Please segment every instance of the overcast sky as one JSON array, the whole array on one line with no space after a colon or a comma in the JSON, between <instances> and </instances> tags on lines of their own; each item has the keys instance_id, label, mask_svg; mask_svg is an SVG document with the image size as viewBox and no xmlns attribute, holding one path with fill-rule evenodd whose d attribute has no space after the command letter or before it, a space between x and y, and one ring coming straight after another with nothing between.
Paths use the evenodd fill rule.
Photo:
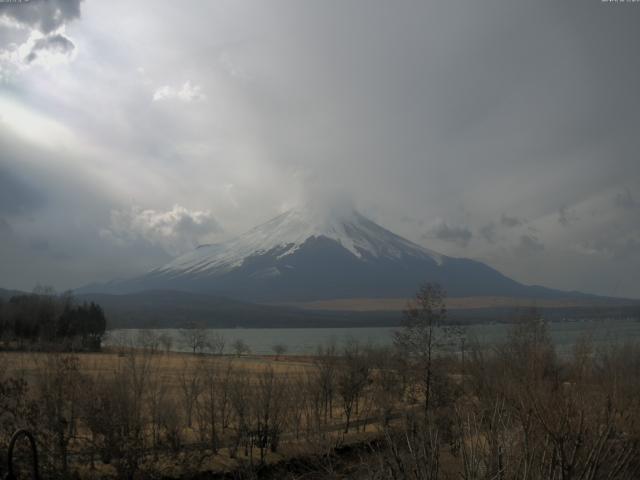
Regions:
<instances>
[{"instance_id":1,"label":"overcast sky","mask_svg":"<svg viewBox=\"0 0 640 480\"><path fill-rule=\"evenodd\" d=\"M572 290L640 298L640 3L615 3L596 0L407 1L369 0L191 0L187 2L156 0L34 0L20 4L0 4L0 287L30 289L39 282L64 289L144 272L201 243L226 240L310 197L314 201L337 194L350 196L362 212L385 227L444 254L480 259L519 281Z\"/></svg>"}]
</instances>

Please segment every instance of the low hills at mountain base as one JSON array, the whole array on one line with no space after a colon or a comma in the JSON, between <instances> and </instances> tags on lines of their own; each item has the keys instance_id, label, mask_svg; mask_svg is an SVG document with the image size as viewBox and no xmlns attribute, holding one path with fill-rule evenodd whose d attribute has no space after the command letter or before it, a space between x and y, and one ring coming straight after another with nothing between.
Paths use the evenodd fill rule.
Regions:
<instances>
[{"instance_id":1,"label":"low hills at mountain base","mask_svg":"<svg viewBox=\"0 0 640 480\"><path fill-rule=\"evenodd\" d=\"M288 306L260 305L207 295L170 291L152 291L123 295L93 294L81 295L78 299L96 302L103 306L108 319L108 328L178 328L194 323L213 328L330 328L376 326L398 326L402 318L402 309L407 303L396 302L394 309L367 310L305 309ZM588 318L617 318L637 316L640 312L640 305L603 304L598 306L563 306L546 304L537 308L549 321ZM449 321L461 323L508 322L516 321L524 310L535 304L522 303L517 306L467 307L451 308L448 315ZM463 303L465 299L453 299Z\"/></svg>"}]
</instances>

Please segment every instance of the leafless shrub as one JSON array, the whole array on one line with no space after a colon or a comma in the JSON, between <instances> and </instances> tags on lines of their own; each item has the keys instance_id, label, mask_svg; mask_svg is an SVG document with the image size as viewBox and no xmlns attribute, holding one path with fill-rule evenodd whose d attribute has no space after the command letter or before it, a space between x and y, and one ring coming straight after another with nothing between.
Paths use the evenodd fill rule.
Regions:
<instances>
[{"instance_id":1,"label":"leafless shrub","mask_svg":"<svg viewBox=\"0 0 640 480\"><path fill-rule=\"evenodd\" d=\"M182 367L179 374L179 382L181 403L182 409L186 417L186 427L192 428L194 410L196 406L199 396L202 390L201 364L197 364L192 360L185 358L182 363Z\"/></svg>"},{"instance_id":2,"label":"leafless shrub","mask_svg":"<svg viewBox=\"0 0 640 480\"><path fill-rule=\"evenodd\" d=\"M150 353L155 354L159 350L160 344L160 336L156 332L146 329L138 330L135 342L137 346L150 351Z\"/></svg>"},{"instance_id":3,"label":"leafless shrub","mask_svg":"<svg viewBox=\"0 0 640 480\"><path fill-rule=\"evenodd\" d=\"M170 352L173 345L173 337L169 334L165 332L162 332L164 333L160 334L158 339L160 344L167 355Z\"/></svg>"},{"instance_id":4,"label":"leafless shrub","mask_svg":"<svg viewBox=\"0 0 640 480\"><path fill-rule=\"evenodd\" d=\"M78 358L72 355L48 354L43 357L36 357L37 371L35 386L40 415L38 426L39 436L47 454L48 460L45 464L65 475L69 473L68 462L68 449L70 443L77 433L77 425L79 410L79 397L84 381L84 376L80 373Z\"/></svg>"},{"instance_id":5,"label":"leafless shrub","mask_svg":"<svg viewBox=\"0 0 640 480\"><path fill-rule=\"evenodd\" d=\"M230 385L230 405L232 410L231 423L231 428L233 432L233 436L230 446L230 454L232 458L236 457L239 447L244 443L244 452L247 457L252 451L252 445L250 445L251 418L252 414L251 389L249 374L246 370L236 370Z\"/></svg>"},{"instance_id":6,"label":"leafless shrub","mask_svg":"<svg viewBox=\"0 0 640 480\"><path fill-rule=\"evenodd\" d=\"M139 469L149 443L146 434L148 419L145 409L145 398L149 384L149 379L153 377L151 353L147 351L141 352L130 351L122 360L113 373L93 381L87 392L89 394L84 403L84 421L91 434L94 444L98 447L103 463L114 463L120 478L132 478Z\"/></svg>"},{"instance_id":7,"label":"leafless shrub","mask_svg":"<svg viewBox=\"0 0 640 480\"><path fill-rule=\"evenodd\" d=\"M320 399L323 415L322 420L325 425L333 415L333 403L335 395L336 385L336 380L339 356L337 351L335 345L331 344L324 347L320 346L314 360L318 372L317 377L317 384L319 388Z\"/></svg>"},{"instance_id":8,"label":"leafless shrub","mask_svg":"<svg viewBox=\"0 0 640 480\"><path fill-rule=\"evenodd\" d=\"M232 348L237 357L250 353L251 350L244 340L240 339L236 339L232 344Z\"/></svg>"},{"instance_id":9,"label":"leafless shrub","mask_svg":"<svg viewBox=\"0 0 640 480\"><path fill-rule=\"evenodd\" d=\"M223 355L226 345L226 340L224 336L218 332L209 335L209 343L208 347L211 352L215 355Z\"/></svg>"},{"instance_id":10,"label":"leafless shrub","mask_svg":"<svg viewBox=\"0 0 640 480\"><path fill-rule=\"evenodd\" d=\"M222 365L216 362L203 362L200 366L201 392L197 399L196 406L201 439L208 444L214 454L218 451L221 437L228 426L230 406L230 386L233 373L231 361L229 361Z\"/></svg>"},{"instance_id":11,"label":"leafless shrub","mask_svg":"<svg viewBox=\"0 0 640 480\"><path fill-rule=\"evenodd\" d=\"M370 366L366 358L359 345L355 342L350 342L345 348L342 359L343 363L338 371L337 378L337 390L342 402L342 406L345 419L344 433L348 434L353 414L358 414L362 395L365 388L369 382Z\"/></svg>"},{"instance_id":12,"label":"leafless shrub","mask_svg":"<svg viewBox=\"0 0 640 480\"><path fill-rule=\"evenodd\" d=\"M370 473L370 478L383 479L414 480L435 480L440 478L440 443L437 430L431 427L423 428L425 422L419 421L412 415L406 415L402 427L394 429L385 428L380 442L371 446L377 463Z\"/></svg>"},{"instance_id":13,"label":"leafless shrub","mask_svg":"<svg viewBox=\"0 0 640 480\"><path fill-rule=\"evenodd\" d=\"M254 425L252 425L252 433L255 437L255 442L260 452L260 461L263 462L267 448L273 452L277 451L280 440L285 424L289 404L285 396L284 380L275 374L272 367L268 367L260 373L256 390L253 400L254 404L252 409L255 413Z\"/></svg>"},{"instance_id":14,"label":"leafless shrub","mask_svg":"<svg viewBox=\"0 0 640 480\"><path fill-rule=\"evenodd\" d=\"M287 352L288 348L286 345L282 344L276 344L272 346L272 349L276 356L276 362L283 355Z\"/></svg>"}]
</instances>

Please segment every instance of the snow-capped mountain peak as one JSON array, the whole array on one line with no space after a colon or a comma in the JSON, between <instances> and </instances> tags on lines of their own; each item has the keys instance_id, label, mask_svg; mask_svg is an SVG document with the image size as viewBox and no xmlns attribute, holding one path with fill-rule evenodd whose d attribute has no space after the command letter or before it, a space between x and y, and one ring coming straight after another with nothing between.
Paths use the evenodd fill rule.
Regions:
<instances>
[{"instance_id":1,"label":"snow-capped mountain peak","mask_svg":"<svg viewBox=\"0 0 640 480\"><path fill-rule=\"evenodd\" d=\"M102 290L114 293L127 293L148 290L174 290L209 293L260 302L304 301L344 298L409 298L424 282L438 282L453 296L556 296L562 293L539 287L528 287L508 278L485 264L470 259L447 257L402 238L363 216L350 206L338 205L331 208L318 204L307 204L284 213L227 242L200 247L147 274L107 285Z\"/></svg>"},{"instance_id":2,"label":"snow-capped mountain peak","mask_svg":"<svg viewBox=\"0 0 640 480\"><path fill-rule=\"evenodd\" d=\"M240 265L251 255L271 254L280 259L292 254L302 247L310 239L324 238L335 241L354 256L363 261L374 258L384 258L397 259L409 257L428 258L438 264L442 263L443 257L437 253L409 241L387 230L360 214L353 207L328 208L311 204L307 204L282 214L250 230L237 238L221 244L202 246L194 251L180 257L156 271L167 273L227 272Z\"/></svg>"}]
</instances>

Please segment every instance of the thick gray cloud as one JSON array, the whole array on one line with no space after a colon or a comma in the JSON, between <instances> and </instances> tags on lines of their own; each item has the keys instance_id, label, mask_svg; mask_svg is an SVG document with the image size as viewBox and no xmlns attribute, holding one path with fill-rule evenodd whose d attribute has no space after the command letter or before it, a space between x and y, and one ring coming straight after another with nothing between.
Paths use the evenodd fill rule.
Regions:
<instances>
[{"instance_id":1,"label":"thick gray cloud","mask_svg":"<svg viewBox=\"0 0 640 480\"><path fill-rule=\"evenodd\" d=\"M501 225L508 227L514 227L521 226L524 222L523 220L516 217L511 217L503 213L500 220Z\"/></svg>"},{"instance_id":2,"label":"thick gray cloud","mask_svg":"<svg viewBox=\"0 0 640 480\"><path fill-rule=\"evenodd\" d=\"M28 55L25 58L25 62L30 63L37 59L42 52L63 54L64 55L69 55L74 51L75 47L74 43L67 37L61 34L52 34L54 35L49 35L36 40Z\"/></svg>"},{"instance_id":3,"label":"thick gray cloud","mask_svg":"<svg viewBox=\"0 0 640 480\"><path fill-rule=\"evenodd\" d=\"M560 207L558 214L558 222L564 227L569 227L573 223L580 219L578 215L573 211L569 210L565 207Z\"/></svg>"},{"instance_id":4,"label":"thick gray cloud","mask_svg":"<svg viewBox=\"0 0 640 480\"><path fill-rule=\"evenodd\" d=\"M444 221L440 221L430 228L430 229L424 236L424 238L435 238L447 242L451 242L461 247L466 247L471 240L473 235L470 229L465 226L459 225L449 225Z\"/></svg>"},{"instance_id":5,"label":"thick gray cloud","mask_svg":"<svg viewBox=\"0 0 640 480\"><path fill-rule=\"evenodd\" d=\"M18 193L12 203L0 202L0 215L10 223L13 241L0 246L2 258L29 258L28 268L14 276L0 270L0 284L23 287L52 278L60 288L141 271L206 236L227 238L310 196L323 196L322 191L347 190L362 211L384 226L443 253L482 259L520 281L611 294L610 284L621 284L618 294L640 297L640 260L630 254L640 234L640 170L636 157L640 146L635 126L640 122L640 68L637 61L640 13L638 4L545 0L534 2L522 0L391 2L376 0L304 2L293 0L231 2L195 0L187 5L169 1L88 1L81 3L42 0L21 11L5 4L0 11L11 20L0 24L0 123L4 170L36 190L41 198L34 203L28 193ZM152 211L159 215L171 212L176 204L191 212L207 212L225 231L192 232L188 224L175 242L140 229L117 230L111 212ZM50 49L37 50L41 56L25 63L36 44L46 45L57 34L76 44L69 61L49 62ZM35 238L46 238L50 249L34 251L28 247ZM441 219L440 233L422 237L435 219ZM3 75L2 64L19 64L13 75Z\"/></svg>"},{"instance_id":6,"label":"thick gray cloud","mask_svg":"<svg viewBox=\"0 0 640 480\"><path fill-rule=\"evenodd\" d=\"M538 239L536 235L532 234L525 234L520 236L519 242L514 250L517 255L529 255L541 252L545 249L544 244Z\"/></svg>"},{"instance_id":7,"label":"thick gray cloud","mask_svg":"<svg viewBox=\"0 0 640 480\"><path fill-rule=\"evenodd\" d=\"M9 18L20 24L33 28L45 34L55 31L66 23L80 17L80 5L83 0L31 0L24 2L6 2L0 3L0 16L4 16Z\"/></svg>"},{"instance_id":8,"label":"thick gray cloud","mask_svg":"<svg viewBox=\"0 0 640 480\"><path fill-rule=\"evenodd\" d=\"M24 80L20 75L33 66L40 66L48 69L56 65L68 63L73 59L77 50L75 42L65 34L68 23L80 17L80 0L31 0L19 2L0 2L0 84L19 84Z\"/></svg>"},{"instance_id":9,"label":"thick gray cloud","mask_svg":"<svg viewBox=\"0 0 640 480\"><path fill-rule=\"evenodd\" d=\"M28 214L44 205L45 199L36 186L32 185L26 180L15 174L6 166L0 163L0 214L9 215Z\"/></svg>"},{"instance_id":10,"label":"thick gray cloud","mask_svg":"<svg viewBox=\"0 0 640 480\"><path fill-rule=\"evenodd\" d=\"M616 193L614 200L614 205L621 208L626 209L633 209L638 207L638 203L633 196L629 188L626 188L621 192Z\"/></svg>"},{"instance_id":11,"label":"thick gray cloud","mask_svg":"<svg viewBox=\"0 0 640 480\"><path fill-rule=\"evenodd\" d=\"M488 224L483 226L479 230L481 237L485 239L486 242L493 244L497 241L496 237L497 231L496 224L492 222Z\"/></svg>"},{"instance_id":12,"label":"thick gray cloud","mask_svg":"<svg viewBox=\"0 0 640 480\"><path fill-rule=\"evenodd\" d=\"M579 244L578 248L584 253L588 255L604 255L614 260L627 261L632 261L640 259L640 235L622 237L606 236L591 240L587 240Z\"/></svg>"}]
</instances>

